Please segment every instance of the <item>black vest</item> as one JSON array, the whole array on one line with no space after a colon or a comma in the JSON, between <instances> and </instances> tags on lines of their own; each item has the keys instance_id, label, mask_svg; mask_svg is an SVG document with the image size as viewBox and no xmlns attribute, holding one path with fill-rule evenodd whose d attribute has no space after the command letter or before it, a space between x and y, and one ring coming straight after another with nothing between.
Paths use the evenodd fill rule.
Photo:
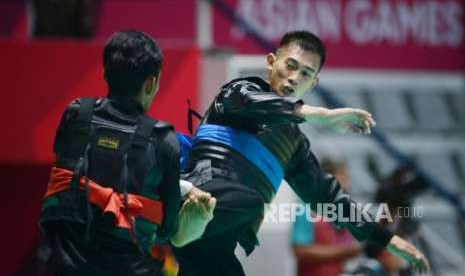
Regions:
<instances>
[{"instance_id":1,"label":"black vest","mask_svg":"<svg viewBox=\"0 0 465 276\"><path fill-rule=\"evenodd\" d=\"M48 225L61 220L86 225L86 235L91 236L101 230L110 232L120 238L128 240L137 241L146 253L155 241L157 225L141 218L137 217L133 226L133 233L128 233L119 229L115 229L112 217L102 217L102 210L89 203L88 187L83 190L78 187L79 177L84 176L104 187L110 187L127 198L128 194L141 195L149 199L158 200L157 185L160 180L159 161L156 156L157 148L157 136L173 130L172 126L163 122L155 120L145 115L131 116L118 116L118 120L110 116L105 112L98 112L99 107L108 99L98 100L91 98L82 98L81 103L65 124L60 126L62 132L55 144L55 152L57 156L56 167L66 169L74 172L69 189L44 199L40 223L46 233Z\"/></svg>"}]
</instances>

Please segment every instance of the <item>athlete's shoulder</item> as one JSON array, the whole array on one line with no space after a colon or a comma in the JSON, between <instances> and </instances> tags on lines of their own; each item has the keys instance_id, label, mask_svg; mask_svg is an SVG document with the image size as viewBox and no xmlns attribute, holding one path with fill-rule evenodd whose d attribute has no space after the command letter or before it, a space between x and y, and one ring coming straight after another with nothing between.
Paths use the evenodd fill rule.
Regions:
<instances>
[{"instance_id":1,"label":"athlete's shoulder","mask_svg":"<svg viewBox=\"0 0 465 276\"><path fill-rule=\"evenodd\" d=\"M79 110L79 109L82 104L84 100L92 100L94 101L94 105L95 107L99 106L103 103L104 99L105 98L87 97L80 97L73 100L67 105L66 110L69 111L75 111Z\"/></svg>"},{"instance_id":2,"label":"athlete's shoulder","mask_svg":"<svg viewBox=\"0 0 465 276\"><path fill-rule=\"evenodd\" d=\"M223 88L228 88L228 89L240 87L247 87L256 90L261 90L265 91L270 90L269 84L264 80L259 77L253 76L251 77L247 77L237 78L232 80L224 85Z\"/></svg>"},{"instance_id":3,"label":"athlete's shoulder","mask_svg":"<svg viewBox=\"0 0 465 276\"><path fill-rule=\"evenodd\" d=\"M167 122L161 120L153 119L154 121L153 127L156 129L164 129L174 131L174 126L171 124Z\"/></svg>"}]
</instances>

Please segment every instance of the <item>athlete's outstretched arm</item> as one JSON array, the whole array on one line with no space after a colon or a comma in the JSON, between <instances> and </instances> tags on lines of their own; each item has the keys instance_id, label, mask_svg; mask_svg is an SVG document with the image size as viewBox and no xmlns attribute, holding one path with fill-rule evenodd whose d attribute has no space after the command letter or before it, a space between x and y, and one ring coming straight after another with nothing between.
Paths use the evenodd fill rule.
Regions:
<instances>
[{"instance_id":1,"label":"athlete's outstretched arm","mask_svg":"<svg viewBox=\"0 0 465 276\"><path fill-rule=\"evenodd\" d=\"M362 213L363 206L353 201L348 193L343 190L335 177L322 171L316 158L310 149L309 141L302 135L302 140L300 149L292 161L290 167L286 173L285 179L300 198L306 203L311 205L312 210L317 210L316 205L324 203L333 204L337 215L343 213L346 219L348 214ZM417 250L414 246L383 228L373 220L369 220L363 215L356 219L351 216L352 219L337 220L333 223L339 227L347 228L355 238L360 241L370 240L377 243L383 247L387 247L388 251L408 261L412 266L420 271L425 271L429 269L429 265L427 260L421 252ZM342 212L338 209L342 207Z\"/></svg>"},{"instance_id":2,"label":"athlete's outstretched arm","mask_svg":"<svg viewBox=\"0 0 465 276\"><path fill-rule=\"evenodd\" d=\"M301 104L296 106L295 113L309 122L317 122L325 124L337 132L346 133L350 132L354 133L369 134L371 133L371 128L376 125L371 113L361 109L348 107L344 108L329 109L322 107L316 107L305 104Z\"/></svg>"},{"instance_id":3,"label":"athlete's outstretched arm","mask_svg":"<svg viewBox=\"0 0 465 276\"><path fill-rule=\"evenodd\" d=\"M214 105L216 109L226 117L230 118L230 123L247 121L269 125L274 125L309 122L319 122L327 125L336 131L345 133L346 132L363 133L368 134L375 123L370 113L360 109L354 108L344 108L330 109L308 105L301 100L291 96L280 96L271 91L263 91L261 87L257 84L246 80L240 80L224 86L215 100Z\"/></svg>"}]
</instances>

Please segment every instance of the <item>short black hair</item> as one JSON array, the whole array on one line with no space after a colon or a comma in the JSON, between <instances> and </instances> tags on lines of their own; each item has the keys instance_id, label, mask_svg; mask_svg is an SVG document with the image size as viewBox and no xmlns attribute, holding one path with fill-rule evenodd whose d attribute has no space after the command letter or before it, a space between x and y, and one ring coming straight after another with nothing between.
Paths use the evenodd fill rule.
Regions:
<instances>
[{"instance_id":1,"label":"short black hair","mask_svg":"<svg viewBox=\"0 0 465 276\"><path fill-rule=\"evenodd\" d=\"M325 62L326 58L326 48L322 41L318 37L312 33L308 31L298 30L300 31L292 31L285 34L282 38L279 45L278 52L282 48L286 47L290 45L294 44L300 47L306 51L311 51L316 53L321 57L320 65L319 69L321 70Z\"/></svg>"},{"instance_id":2,"label":"short black hair","mask_svg":"<svg viewBox=\"0 0 465 276\"><path fill-rule=\"evenodd\" d=\"M103 63L105 79L108 85L110 96L130 97L131 98L135 97L141 88L146 78L150 76L159 76L162 64L162 53L160 48L152 37L138 30L133 29L114 33L105 46L103 52Z\"/></svg>"}]
</instances>

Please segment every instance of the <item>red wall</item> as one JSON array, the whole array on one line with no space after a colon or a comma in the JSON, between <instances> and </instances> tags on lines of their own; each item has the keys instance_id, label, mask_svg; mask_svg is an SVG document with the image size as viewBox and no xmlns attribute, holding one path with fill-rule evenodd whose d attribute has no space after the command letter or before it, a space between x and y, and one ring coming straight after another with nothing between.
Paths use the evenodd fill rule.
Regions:
<instances>
[{"instance_id":1,"label":"red wall","mask_svg":"<svg viewBox=\"0 0 465 276\"><path fill-rule=\"evenodd\" d=\"M76 42L49 42L0 42L0 51L3 55L0 72L1 79L3 84L4 107L0 109L0 115L4 118L9 118L5 121L7 132L0 137L0 162L32 163L39 162L50 162L54 159L51 150L55 130L63 110L70 101L79 96L106 96L106 88L102 76L101 56L102 45L94 43ZM164 50L164 62L161 80L161 88L150 111L150 114L174 124L178 130L186 132L186 100L191 99L195 107L197 101L199 52L195 49Z\"/></svg>"},{"instance_id":2,"label":"red wall","mask_svg":"<svg viewBox=\"0 0 465 276\"><path fill-rule=\"evenodd\" d=\"M105 39L116 31L129 28L135 28L143 30L156 38L162 43L162 46L167 44L175 46L183 45L194 46L196 43L196 24L197 20L196 15L197 0L158 0L154 1L140 0L100 0L99 4L96 8L96 14L97 18L96 27L96 37Z\"/></svg>"},{"instance_id":3,"label":"red wall","mask_svg":"<svg viewBox=\"0 0 465 276\"><path fill-rule=\"evenodd\" d=\"M52 146L54 134L62 111L71 100L80 96L105 96L106 88L102 76L101 55L102 45L97 43L69 41L13 42L1 41L0 46L2 57L0 63L0 79L2 84L3 106L0 110L0 115L5 124L3 133L0 137L0 176L2 180L2 195L1 206L6 214L2 224L1 242L4 251L0 275L36 275L37 264L34 257L34 249L39 238L37 226L41 198L45 188L50 167L53 161ZM151 115L174 124L178 131L187 132L187 99L191 99L194 107L197 106L199 53L198 49L165 49L161 83L161 88L150 111Z\"/></svg>"}]
</instances>

